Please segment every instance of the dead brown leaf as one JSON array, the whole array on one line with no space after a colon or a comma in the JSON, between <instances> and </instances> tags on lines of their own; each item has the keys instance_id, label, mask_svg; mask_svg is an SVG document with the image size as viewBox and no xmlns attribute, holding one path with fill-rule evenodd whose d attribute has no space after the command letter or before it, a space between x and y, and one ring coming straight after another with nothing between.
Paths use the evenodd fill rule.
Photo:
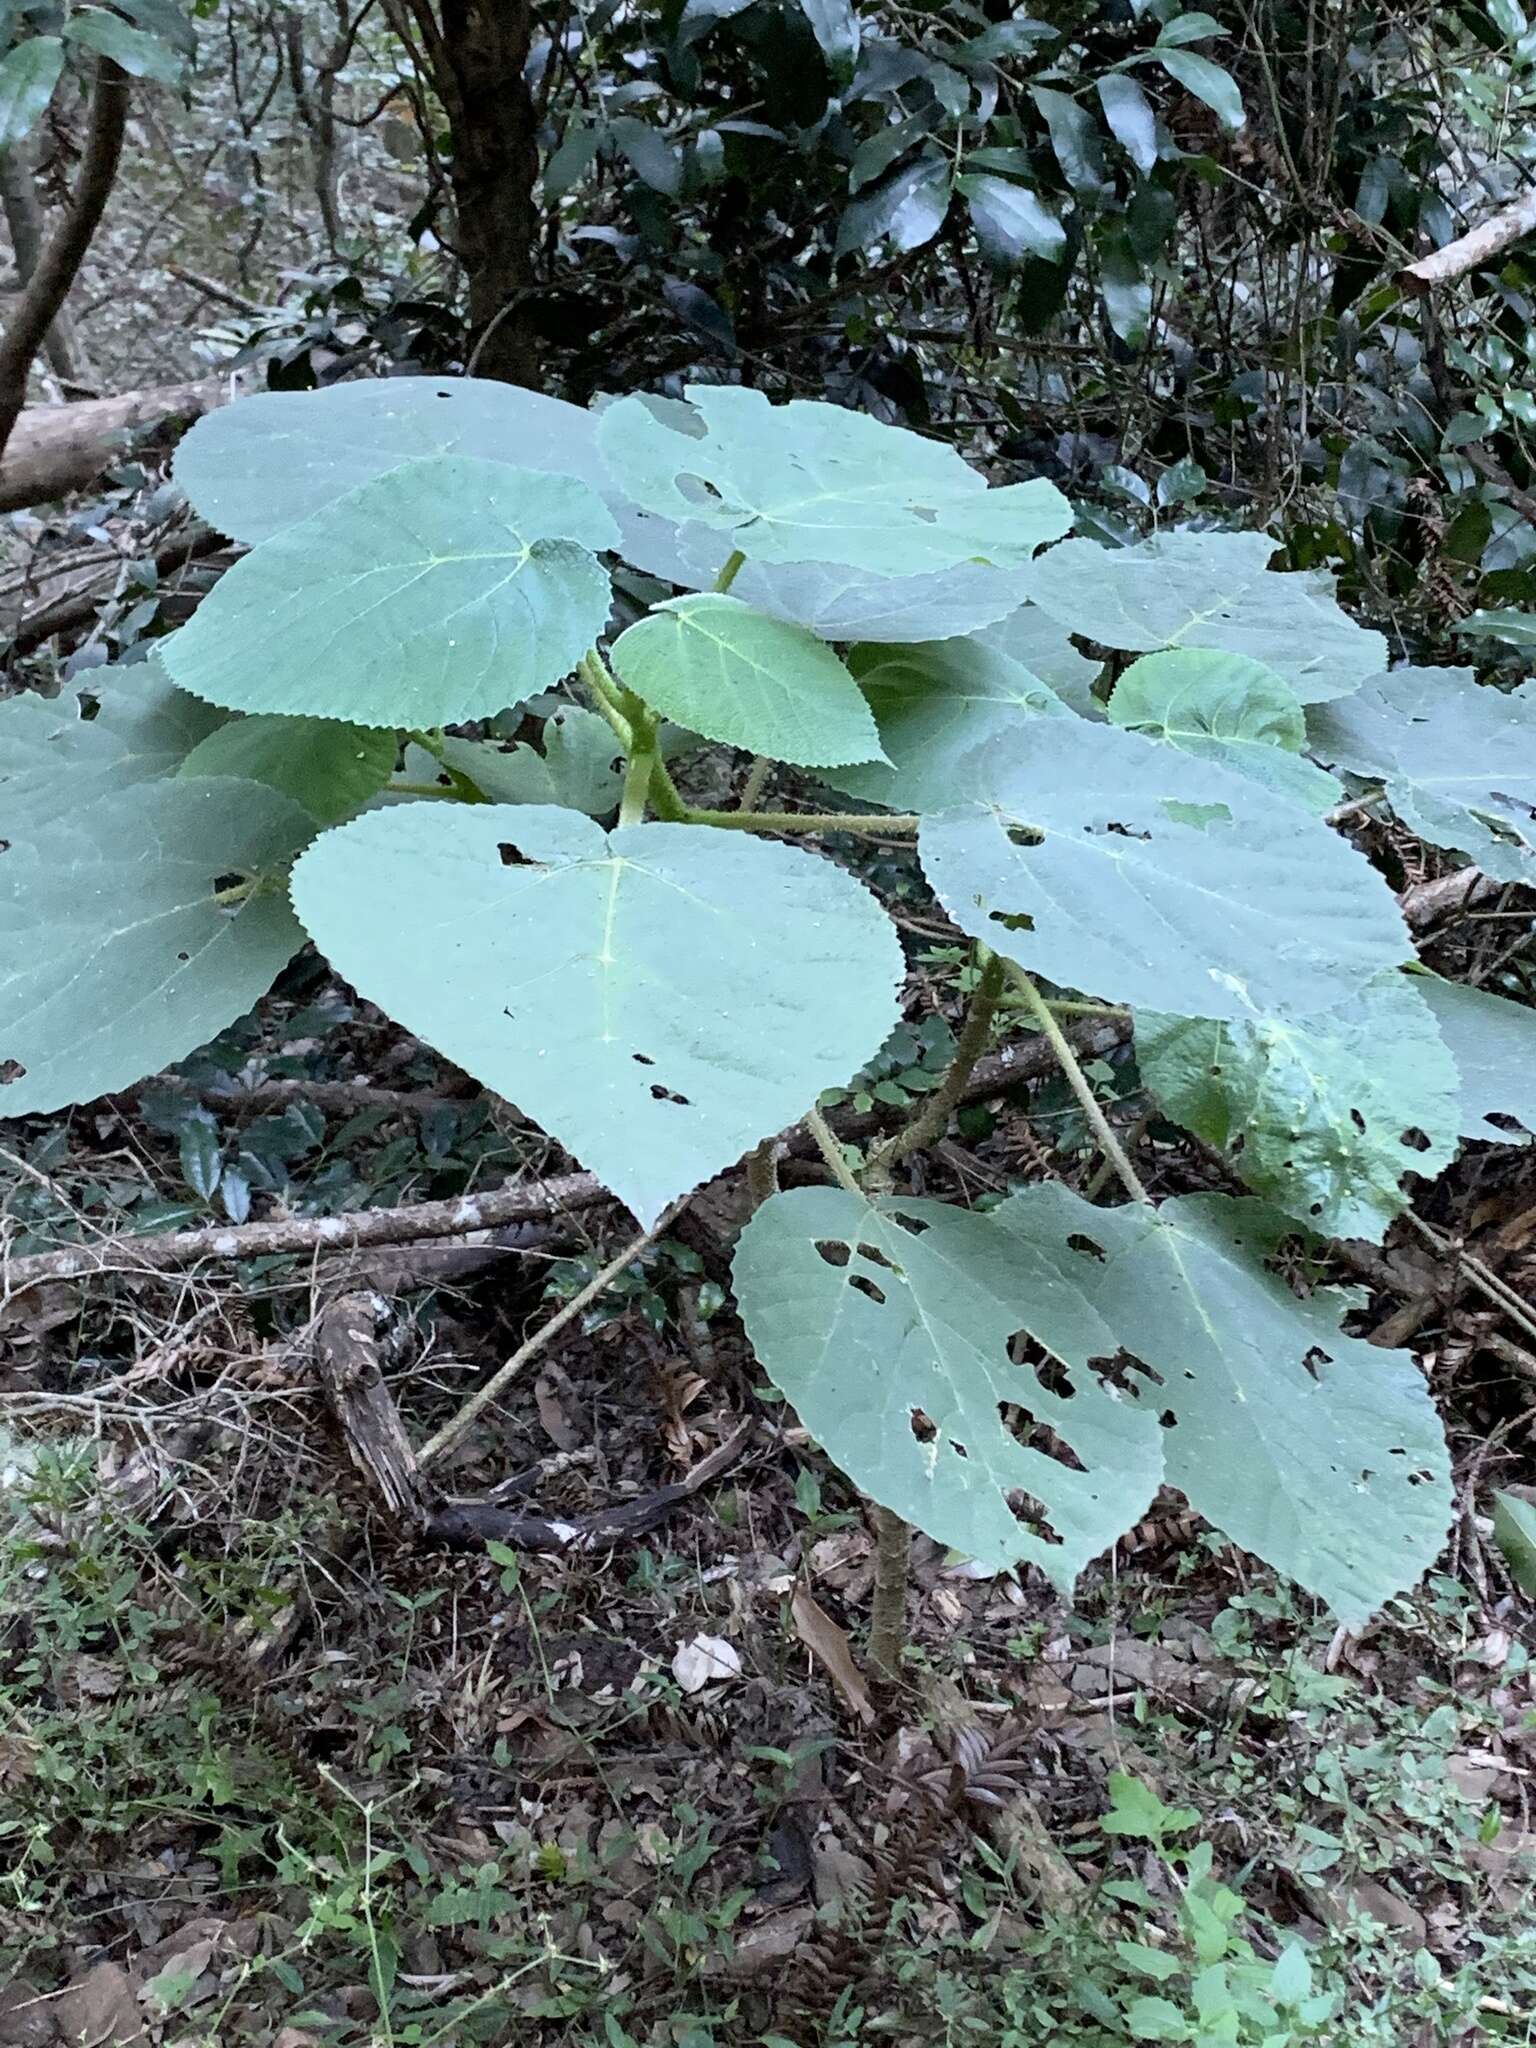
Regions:
<instances>
[{"instance_id":1,"label":"dead brown leaf","mask_svg":"<svg viewBox=\"0 0 1536 2048\"><path fill-rule=\"evenodd\" d=\"M55 2011L58 2031L71 2048L125 2048L147 2041L133 1981L122 1967L108 1960L97 1964L57 2000Z\"/></svg>"},{"instance_id":2,"label":"dead brown leaf","mask_svg":"<svg viewBox=\"0 0 1536 2048\"><path fill-rule=\"evenodd\" d=\"M868 1684L854 1662L847 1634L833 1620L801 1583L797 1583L791 1597L791 1615L798 1638L827 1672L834 1685L858 1719L866 1726L873 1725L875 1714Z\"/></svg>"}]
</instances>

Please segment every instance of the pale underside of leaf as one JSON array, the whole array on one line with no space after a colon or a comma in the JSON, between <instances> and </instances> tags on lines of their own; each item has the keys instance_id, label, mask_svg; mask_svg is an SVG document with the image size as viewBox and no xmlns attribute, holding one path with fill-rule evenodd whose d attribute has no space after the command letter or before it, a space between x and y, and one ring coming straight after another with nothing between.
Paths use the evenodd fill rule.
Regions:
<instances>
[{"instance_id":1,"label":"pale underside of leaf","mask_svg":"<svg viewBox=\"0 0 1536 2048\"><path fill-rule=\"evenodd\" d=\"M813 634L759 612L736 596L703 593L666 601L619 637L612 649L612 664L622 680L653 708L708 739L809 768L876 760L882 752L875 722L855 680L831 649Z\"/></svg>"},{"instance_id":2,"label":"pale underside of leaf","mask_svg":"<svg viewBox=\"0 0 1536 2048\"><path fill-rule=\"evenodd\" d=\"M1414 979L1394 972L1370 983L1344 1007L1298 1019L1278 1015L1222 1024L1141 1013L1136 1020L1137 1060L1143 1080L1169 1114L1208 1143L1228 1151L1246 1185L1322 1235L1380 1240L1391 1220L1407 1206L1404 1175L1434 1176L1456 1155L1458 1128L1457 1069Z\"/></svg>"},{"instance_id":3,"label":"pale underside of leaf","mask_svg":"<svg viewBox=\"0 0 1536 2048\"><path fill-rule=\"evenodd\" d=\"M1344 1623L1357 1626L1434 1564L1450 1518L1449 1458L1433 1403L1413 1357L1345 1335L1338 1324L1344 1298L1322 1291L1301 1300L1261 1263L1274 1217L1259 1203L1213 1196L1180 1197L1159 1207L1096 1208L1059 1183L1013 1195L992 1215L1042 1256L1060 1262L1131 1362L1130 1375L1148 1409L1163 1415L1166 1476L1217 1529L1326 1601ZM1061 1314L1054 1295L1041 1294L1027 1327L1068 1366L1084 1364L1076 1299Z\"/></svg>"},{"instance_id":4,"label":"pale underside of leaf","mask_svg":"<svg viewBox=\"0 0 1536 2048\"><path fill-rule=\"evenodd\" d=\"M1134 734L1069 719L1036 719L1025 733L983 749L984 759L960 765L961 787L989 784L990 798L926 817L919 839L923 866L940 900L959 927L1032 972L1095 997L1192 1016L1239 1018L1274 1009L1299 1014L1340 1004L1374 974L1403 960L1411 950L1400 912L1384 880L1338 835L1242 777Z\"/></svg>"},{"instance_id":5,"label":"pale underside of leaf","mask_svg":"<svg viewBox=\"0 0 1536 2048\"><path fill-rule=\"evenodd\" d=\"M1494 1115L1515 1119L1527 1134L1536 1134L1536 1010L1488 992L1430 977L1418 977L1414 984L1433 1014L1459 1072L1460 1132L1468 1138L1507 1143L1520 1141L1521 1134L1490 1121Z\"/></svg>"},{"instance_id":6,"label":"pale underside of leaf","mask_svg":"<svg viewBox=\"0 0 1536 2048\"><path fill-rule=\"evenodd\" d=\"M1319 571L1276 573L1266 567L1275 545L1265 534L1174 530L1137 545L1113 550L1086 539L1065 542L1030 564L1023 577L1025 594L1073 630L1106 646L1139 653L1174 647L1212 647L1255 657L1276 671L1304 704L1348 694L1384 666L1387 646L1381 635L1359 627L1337 605L1330 580Z\"/></svg>"},{"instance_id":7,"label":"pale underside of leaf","mask_svg":"<svg viewBox=\"0 0 1536 2048\"><path fill-rule=\"evenodd\" d=\"M220 531L252 545L300 522L352 490L406 463L442 456L465 455L581 479L599 493L609 488L606 469L596 451L596 416L569 403L499 381L469 378L409 377L341 384L316 393L258 393L205 415L182 440L175 459L175 479L204 518Z\"/></svg>"},{"instance_id":8,"label":"pale underside of leaf","mask_svg":"<svg viewBox=\"0 0 1536 2048\"><path fill-rule=\"evenodd\" d=\"M896 1022L903 956L892 925L864 887L828 861L796 847L693 827L643 823L608 835L575 812L541 807L413 805L374 812L321 838L294 871L294 900L310 933L360 991L540 1123L650 1225L670 1203L800 1117L823 1089L843 1083L874 1054Z\"/></svg>"},{"instance_id":9,"label":"pale underside of leaf","mask_svg":"<svg viewBox=\"0 0 1536 2048\"><path fill-rule=\"evenodd\" d=\"M774 408L762 393L744 387L689 386L687 407L633 396L608 407L599 418L598 442L618 486L639 506L676 522L693 521L721 531L751 560L779 563L829 562L902 576L954 568L974 559L1015 566L1071 526L1071 508L1054 486L1041 480L992 489L947 446L838 407L800 400Z\"/></svg>"},{"instance_id":10,"label":"pale underside of leaf","mask_svg":"<svg viewBox=\"0 0 1536 2048\"><path fill-rule=\"evenodd\" d=\"M88 671L88 683L49 699L27 691L0 702L0 837L13 837L27 819L45 823L119 789L172 774L185 756L224 721L225 714L174 687L159 660L153 659ZM95 716L81 715L94 702Z\"/></svg>"},{"instance_id":11,"label":"pale underside of leaf","mask_svg":"<svg viewBox=\"0 0 1536 2048\"><path fill-rule=\"evenodd\" d=\"M256 782L170 778L138 784L68 811L0 852L0 1117L45 1111L121 1088L190 1053L248 1010L305 938L282 893L281 873L315 828L292 801ZM239 875L261 877L266 888L227 908L215 900L216 887Z\"/></svg>"},{"instance_id":12,"label":"pale underside of leaf","mask_svg":"<svg viewBox=\"0 0 1536 2048\"><path fill-rule=\"evenodd\" d=\"M870 764L823 778L846 795L909 812L948 808L967 793L961 778L963 764L979 765L993 741L1014 736L1021 724L1037 717L1071 716L1045 683L981 636L922 645L861 646L849 658L874 715L889 766Z\"/></svg>"},{"instance_id":13,"label":"pale underside of leaf","mask_svg":"<svg viewBox=\"0 0 1536 2048\"><path fill-rule=\"evenodd\" d=\"M1536 681L1507 692L1477 684L1470 670L1405 668L1373 678L1351 702L1317 712L1311 722L1314 749L1325 759L1352 772L1384 780L1387 797L1402 823L1421 837L1469 856L1490 876L1503 881L1536 881Z\"/></svg>"},{"instance_id":14,"label":"pale underside of leaf","mask_svg":"<svg viewBox=\"0 0 1536 2048\"><path fill-rule=\"evenodd\" d=\"M1080 1369L1055 1391L1009 1353L1010 1340L1026 1326L1041 1294L1052 1294L1082 1357L1112 1355L1116 1342L1057 1257L1041 1255L994 1220L941 1203L903 1198L871 1203L837 1188L803 1188L776 1196L755 1214L738 1244L732 1282L756 1355L814 1437L870 1497L971 1558L1003 1570L1027 1557L1068 1593L1078 1572L1143 1513L1161 1477L1155 1418ZM1029 1443L1003 1420L1003 1407L1019 1406L1037 1428Z\"/></svg>"},{"instance_id":15,"label":"pale underside of leaf","mask_svg":"<svg viewBox=\"0 0 1536 2048\"><path fill-rule=\"evenodd\" d=\"M609 578L589 550L609 546L615 531L605 505L580 481L465 457L446 457L393 469L278 534L228 571L182 631L165 643L167 664L178 683L211 701L244 711L321 716L373 727L428 728L492 715L559 681L598 638L610 608Z\"/></svg>"}]
</instances>

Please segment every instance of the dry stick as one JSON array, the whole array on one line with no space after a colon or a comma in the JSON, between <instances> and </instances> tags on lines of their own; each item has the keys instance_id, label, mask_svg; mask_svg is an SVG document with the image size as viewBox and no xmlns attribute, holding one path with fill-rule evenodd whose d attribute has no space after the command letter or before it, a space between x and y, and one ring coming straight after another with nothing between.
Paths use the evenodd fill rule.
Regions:
<instances>
[{"instance_id":1,"label":"dry stick","mask_svg":"<svg viewBox=\"0 0 1536 2048\"><path fill-rule=\"evenodd\" d=\"M1150 1198L1097 1100L1070 1043L1038 988L1023 970L1009 962L1010 975L1034 1013L1043 1034L1049 1042L1106 1158L1110 1161L1128 1192L1138 1201L1150 1204Z\"/></svg>"},{"instance_id":2,"label":"dry stick","mask_svg":"<svg viewBox=\"0 0 1536 2048\"><path fill-rule=\"evenodd\" d=\"M149 1273L173 1271L207 1258L222 1259L348 1251L363 1247L409 1243L491 1229L515 1222L539 1220L610 1199L609 1192L591 1174L575 1173L448 1199L387 1209L354 1211L331 1217L287 1218L237 1226L214 1226L166 1234L120 1237L0 1261L0 1303L43 1281L73 1279L110 1271Z\"/></svg>"},{"instance_id":3,"label":"dry stick","mask_svg":"<svg viewBox=\"0 0 1536 2048\"><path fill-rule=\"evenodd\" d=\"M1411 1209L1404 1213L1412 1226L1439 1252L1459 1264L1474 1287L1501 1308L1508 1317L1529 1336L1536 1338L1536 1316L1515 1292L1481 1260L1416 1215Z\"/></svg>"},{"instance_id":4,"label":"dry stick","mask_svg":"<svg viewBox=\"0 0 1536 2048\"><path fill-rule=\"evenodd\" d=\"M126 127L130 90L128 76L110 57L98 56L92 90L89 128L77 183L64 217L47 243L0 341L0 456L24 407L29 369L66 300L92 242L115 183Z\"/></svg>"},{"instance_id":5,"label":"dry stick","mask_svg":"<svg viewBox=\"0 0 1536 2048\"><path fill-rule=\"evenodd\" d=\"M479 1415L547 1344L586 1309L652 1245L673 1217L671 1209L649 1230L633 1241L594 1276L582 1290L536 1330L446 1424L431 1437L417 1455L418 1468L424 1468L458 1443Z\"/></svg>"},{"instance_id":6,"label":"dry stick","mask_svg":"<svg viewBox=\"0 0 1536 2048\"><path fill-rule=\"evenodd\" d=\"M1402 290L1421 295L1456 280L1502 253L1506 248L1536 231L1536 187L1532 187L1514 201L1456 240L1400 269L1393 279Z\"/></svg>"}]
</instances>

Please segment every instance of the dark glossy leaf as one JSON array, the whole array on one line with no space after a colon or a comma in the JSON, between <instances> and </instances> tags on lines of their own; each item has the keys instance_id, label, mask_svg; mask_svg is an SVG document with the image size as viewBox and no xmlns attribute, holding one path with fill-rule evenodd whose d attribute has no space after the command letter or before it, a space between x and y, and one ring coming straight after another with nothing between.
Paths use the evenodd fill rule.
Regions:
<instances>
[{"instance_id":1,"label":"dark glossy leaf","mask_svg":"<svg viewBox=\"0 0 1536 2048\"><path fill-rule=\"evenodd\" d=\"M1030 91L1047 125L1052 146L1066 182L1073 191L1096 196L1108 189L1099 131L1087 110L1069 94L1043 86L1033 86Z\"/></svg>"},{"instance_id":2,"label":"dark glossy leaf","mask_svg":"<svg viewBox=\"0 0 1536 2048\"><path fill-rule=\"evenodd\" d=\"M1156 52L1157 60L1170 75L1189 92L1209 106L1223 126L1231 130L1242 128L1246 118L1239 89L1231 74L1219 65L1191 50L1161 47Z\"/></svg>"},{"instance_id":3,"label":"dark glossy leaf","mask_svg":"<svg viewBox=\"0 0 1536 2048\"><path fill-rule=\"evenodd\" d=\"M990 260L1006 268L1028 254L1052 263L1061 261L1067 242L1066 232L1055 212L1032 190L997 176L980 173L966 173L957 180L958 188L969 201L972 223L979 245Z\"/></svg>"},{"instance_id":4,"label":"dark glossy leaf","mask_svg":"<svg viewBox=\"0 0 1536 2048\"><path fill-rule=\"evenodd\" d=\"M931 241L941 228L950 200L950 166L945 158L926 154L897 171L889 180L844 209L836 244L839 256L887 240L895 253L906 253Z\"/></svg>"},{"instance_id":5,"label":"dark glossy leaf","mask_svg":"<svg viewBox=\"0 0 1536 2048\"><path fill-rule=\"evenodd\" d=\"M1158 161L1157 116L1143 89L1134 79L1123 73L1107 73L1097 81L1097 90L1110 128L1143 176L1149 175Z\"/></svg>"}]
</instances>

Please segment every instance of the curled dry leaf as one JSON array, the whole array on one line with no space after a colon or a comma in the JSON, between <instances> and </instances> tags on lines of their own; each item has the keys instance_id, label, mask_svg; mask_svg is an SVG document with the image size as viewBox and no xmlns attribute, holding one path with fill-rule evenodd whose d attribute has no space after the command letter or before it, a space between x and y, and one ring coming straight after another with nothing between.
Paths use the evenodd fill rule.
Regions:
<instances>
[{"instance_id":1,"label":"curled dry leaf","mask_svg":"<svg viewBox=\"0 0 1536 2048\"><path fill-rule=\"evenodd\" d=\"M738 1679L742 1671L740 1656L732 1645L720 1638L701 1633L679 1648L672 1661L673 1676L686 1694L696 1694L708 1685Z\"/></svg>"},{"instance_id":2,"label":"curled dry leaf","mask_svg":"<svg viewBox=\"0 0 1536 2048\"><path fill-rule=\"evenodd\" d=\"M846 1632L838 1626L802 1584L796 1584L791 1597L791 1614L797 1637L824 1668L849 1708L864 1725L872 1725L875 1716L868 1685L854 1661Z\"/></svg>"}]
</instances>

